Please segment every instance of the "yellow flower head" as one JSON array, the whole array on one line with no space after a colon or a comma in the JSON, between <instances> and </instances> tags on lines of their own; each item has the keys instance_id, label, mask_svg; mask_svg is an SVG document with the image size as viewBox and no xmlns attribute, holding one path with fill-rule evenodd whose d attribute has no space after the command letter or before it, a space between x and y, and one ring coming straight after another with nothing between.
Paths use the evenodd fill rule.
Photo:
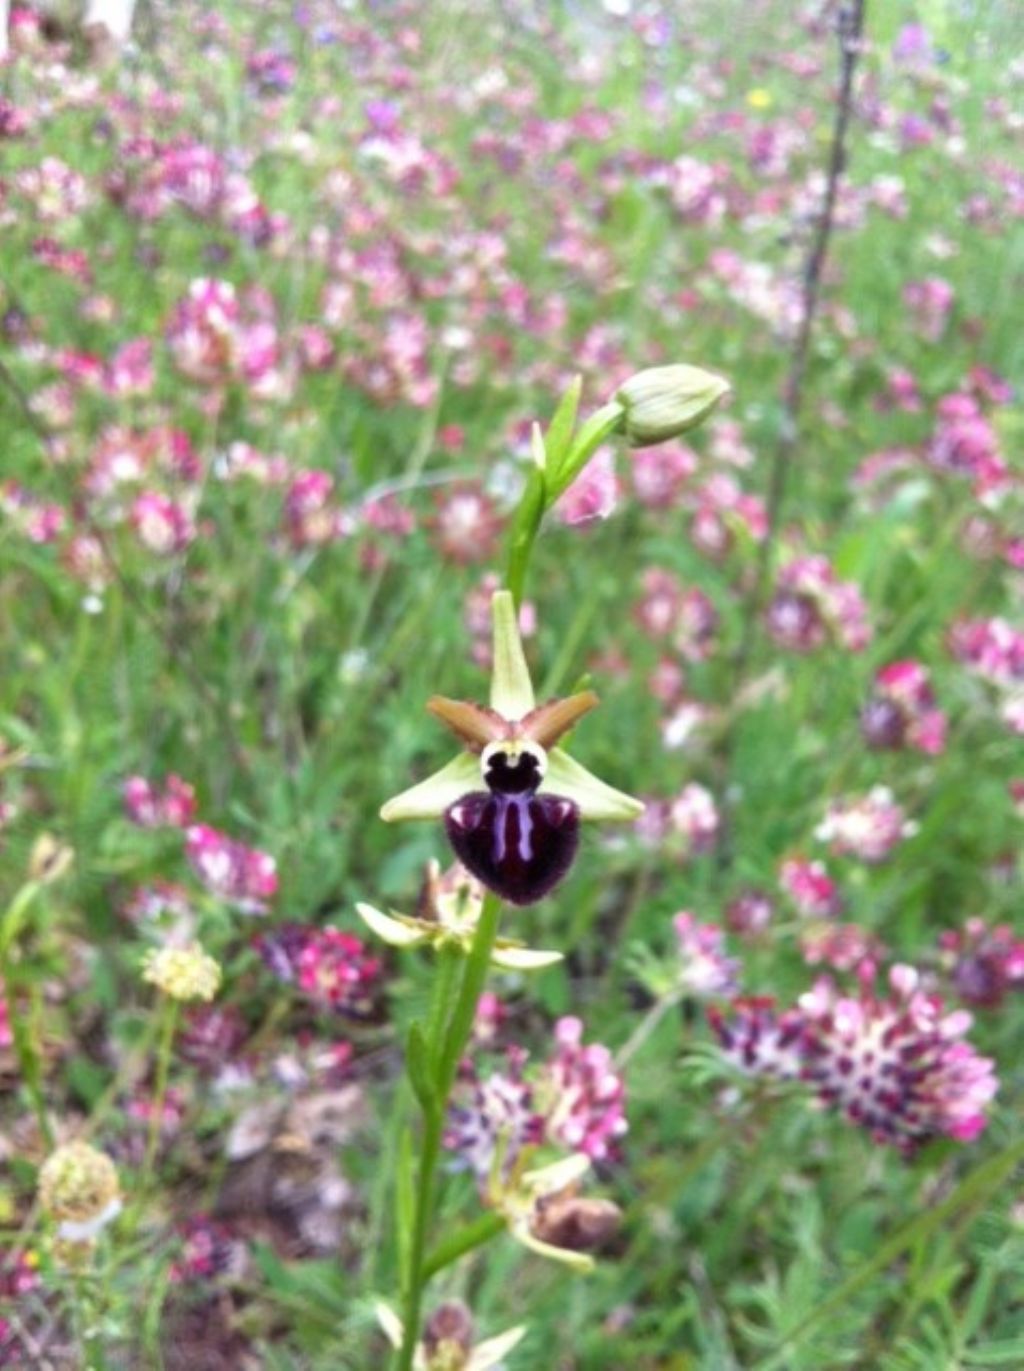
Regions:
<instances>
[{"instance_id":1,"label":"yellow flower head","mask_svg":"<svg viewBox=\"0 0 1024 1371\"><path fill-rule=\"evenodd\" d=\"M196 1000L211 1001L218 990L222 977L220 965L196 943L183 947L169 947L149 950L143 964L143 979L174 999L181 1001Z\"/></svg>"},{"instance_id":2,"label":"yellow flower head","mask_svg":"<svg viewBox=\"0 0 1024 1371\"><path fill-rule=\"evenodd\" d=\"M774 102L771 92L763 88L754 88L747 92L746 100L749 107L756 110L765 110L771 107Z\"/></svg>"},{"instance_id":3,"label":"yellow flower head","mask_svg":"<svg viewBox=\"0 0 1024 1371\"><path fill-rule=\"evenodd\" d=\"M58 1237L76 1242L90 1241L121 1209L119 1180L113 1162L103 1153L84 1142L73 1142L60 1147L49 1157L40 1170L38 1180L38 1197L42 1210L59 1223Z\"/></svg>"}]
</instances>

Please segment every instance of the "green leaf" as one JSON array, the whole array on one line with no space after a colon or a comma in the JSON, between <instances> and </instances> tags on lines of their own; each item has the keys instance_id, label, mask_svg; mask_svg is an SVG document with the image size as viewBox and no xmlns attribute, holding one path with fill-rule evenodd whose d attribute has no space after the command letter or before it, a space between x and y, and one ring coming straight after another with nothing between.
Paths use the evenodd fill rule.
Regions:
<instances>
[{"instance_id":1,"label":"green leaf","mask_svg":"<svg viewBox=\"0 0 1024 1371\"><path fill-rule=\"evenodd\" d=\"M69 1087L82 1103L90 1108L99 1100L112 1079L111 1073L85 1057L74 1057L69 1060L66 1069L66 1075Z\"/></svg>"},{"instance_id":2,"label":"green leaf","mask_svg":"<svg viewBox=\"0 0 1024 1371\"><path fill-rule=\"evenodd\" d=\"M570 382L559 403L545 434L545 445L547 456L548 470L552 478L557 477L562 462L569 449L575 429L582 389L582 378L577 376Z\"/></svg>"},{"instance_id":3,"label":"green leaf","mask_svg":"<svg viewBox=\"0 0 1024 1371\"><path fill-rule=\"evenodd\" d=\"M544 512L556 498L548 489L549 475L535 467L531 472L517 508L510 530L508 545L509 549L506 576L506 584L513 595L517 606L521 603L530 556Z\"/></svg>"},{"instance_id":4,"label":"green leaf","mask_svg":"<svg viewBox=\"0 0 1024 1371\"><path fill-rule=\"evenodd\" d=\"M574 439L556 473L549 472L547 483L547 508L551 507L557 499L574 481L603 442L620 429L624 415L623 405L614 400L600 409L585 422Z\"/></svg>"},{"instance_id":5,"label":"green leaf","mask_svg":"<svg viewBox=\"0 0 1024 1371\"><path fill-rule=\"evenodd\" d=\"M418 1100L424 1111L429 1112L435 1106L436 1094L431 1072L429 1054L425 1038L419 1023L414 1023L408 1032L405 1057L407 1075Z\"/></svg>"},{"instance_id":6,"label":"green leaf","mask_svg":"<svg viewBox=\"0 0 1024 1371\"><path fill-rule=\"evenodd\" d=\"M965 1365L969 1367L996 1366L1024 1366L1024 1337L1003 1342L983 1344L968 1350L965 1357Z\"/></svg>"}]
</instances>

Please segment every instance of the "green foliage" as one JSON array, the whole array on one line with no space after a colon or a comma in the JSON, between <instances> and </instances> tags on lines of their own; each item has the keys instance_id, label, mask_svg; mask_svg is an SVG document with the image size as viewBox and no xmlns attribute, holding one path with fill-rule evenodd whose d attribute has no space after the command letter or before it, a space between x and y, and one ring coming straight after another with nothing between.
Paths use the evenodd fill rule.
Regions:
<instances>
[{"instance_id":1,"label":"green foliage","mask_svg":"<svg viewBox=\"0 0 1024 1371\"><path fill-rule=\"evenodd\" d=\"M549 901L507 919L505 932L568 956L536 979L497 978L519 1040L542 1057L553 1017L579 1013L591 1039L621 1049L672 984L676 910L718 923L743 888L774 886L783 855L817 855L812 834L829 799L891 784L919 827L884 865L841 864L847 919L877 934L896 958L919 961L970 914L1020 925L1020 822L1005 798L1021 749L944 646L953 618L1020 612L1020 575L963 550L969 492L920 470L877 508L849 480L868 454L924 441L926 420L880 406L887 370L913 370L928 409L980 362L1011 378L1024 374L1019 308L1024 238L1011 222L964 224L964 206L1016 150L986 103L1007 98L1002 72L1023 38L1015 6L873 5L865 77L895 115L925 109L931 86L893 68L887 49L904 21L919 16L948 56L928 77L952 104L964 153L905 153L885 128L856 125L849 177L865 201L837 233L780 547L821 549L869 600L876 633L865 652L783 657L758 633L743 683L734 672L757 547L741 527L721 562L702 556L689 535L690 509L644 510L628 497L608 522L567 529L548 510L582 456L617 427L597 409L626 370L682 359L730 377L744 440L756 455L748 486L765 495L788 353L767 322L720 285L709 258L726 247L788 279L799 264L800 227L772 212L690 223L630 167L687 153L731 166L737 194L772 190L715 110L756 121L755 90L807 138L791 175L813 180L831 121L832 39L798 24L788 3L692 7L662 46L583 7L416 6L418 117L459 172L468 224L500 230L509 278L565 303L566 328L513 327L467 385L438 346L433 404L377 403L338 366L307 374L287 401L264 400L233 384L216 414L176 372L160 339L190 279L213 274L271 292L282 333L319 318L328 269L308 242L334 221L376 79L351 53L295 27L284 6L220 6L230 35L211 60L200 31L157 8L161 45L109 79L112 89L154 76L178 97L165 134L244 154L254 190L291 223L284 247L266 252L185 211L150 222L125 216L102 194L60 232L64 247L87 250L95 281L86 293L32 256L40 226L6 208L6 185L45 156L60 156L97 189L121 170L95 113L60 102L4 149L0 210L0 312L23 310L46 349L108 355L112 338L83 295L115 301L118 338L156 341L154 405L92 393L81 403L59 458L41 444L9 386L0 385L1 474L69 512L100 431L162 415L186 434L210 471L236 441L328 473L347 512L394 494L412 527L389 544L364 526L322 545L288 547L279 490L255 482L206 480L198 507L203 535L167 564L145 551L124 520L102 530L117 570L96 593L0 505L0 739L27 757L3 773L14 811L0 850L3 908L17 895L37 835L51 831L75 850L74 868L1 936L17 1026L0 1062L4 1248L47 1250L31 1198L41 1147L26 1116L41 1094L54 1122L81 1121L114 1148L129 1179L145 1136L128 1105L150 1099L155 1009L137 974L143 937L120 911L133 888L188 877L178 834L132 827L122 817L122 780L177 771L196 785L203 819L277 858L282 895L268 923L307 922L359 932L357 899L412 909L425 863L444 851L439 826L384 827L380 803L445 762L451 745L422 707L432 693L484 699L485 674L469 655L462 608L485 566L438 559L435 498L464 480L526 481L512 583L539 611L530 662L543 699L591 679L603 700L573 752L614 786L669 800L693 779L712 789L728 820L721 850L688 857L588 835L572 873ZM439 1252L461 1251L430 1291L468 1299L484 1337L522 1320L531 1330L509 1367L654 1371L926 1371L1024 1366L1024 1240L1019 1195L1020 997L980 1017L973 1040L999 1063L1003 1083L989 1132L970 1147L941 1143L904 1162L834 1115L808 1111L785 1086L758 1094L722 1060L693 1001L670 1002L630 1059L626 1158L601 1180L626 1213L623 1234L585 1282L551 1269L500 1236L482 1256L465 1236L477 1202L469 1179L446 1175L438 1199ZM417 1101L397 1084L402 1045L419 1105L436 1111L436 1071L454 1072L450 1051L432 1058L422 1031L436 968L431 957L386 956L387 1012L342 1027L271 978L251 946L257 923L199 895L196 931L226 968L221 1006L238 1012L253 1056L289 1058L299 1042L351 1039L365 1112L332 1150L356 1196L336 1255L297 1254L273 1215L252 1219L250 1266L225 1282L231 1325L215 1333L243 1366L235 1336L271 1371L361 1370L384 1355L371 1305L410 1268ZM166 1366L189 1325L188 1300L172 1282L177 1220L221 1204L235 1103L183 1056L170 1070L185 1122L160 1163L158 1198L137 1235L105 1235L94 1272L96 1317L112 1368ZM495 68L528 93L543 122L616 112L612 134L571 142L572 208L609 264L598 284L553 251L566 225L482 155L452 93ZM687 693L709 709L708 725L680 750L662 744L663 711L647 685L663 651L633 621L643 570L657 565L702 590L720 615L715 651L686 664ZM868 753L856 723L878 666L917 655L928 660L956 737L943 755ZM781 911L763 938L742 945L744 989L789 1003L810 984L794 920ZM933 343L910 328L900 297L905 283L940 273L955 286L954 323ZM295 46L297 80L269 117L245 77L245 53L285 37ZM403 229L402 251L451 226L426 195L408 212L381 180L378 211ZM539 424L548 467L509 463L510 435L526 420ZM83 1295L42 1259L62 1338ZM3 366L36 399L57 373L25 351ZM1018 475L1024 422L1018 399L1000 409L1000 440ZM14 104L47 103L21 64L0 73ZM906 217L879 213L867 188L901 177ZM580 54L615 50L588 86ZM607 160L628 149L626 169L594 191ZM397 20L368 4L364 21L392 35ZM439 327L444 307L424 289L423 317ZM615 377L594 357L607 327ZM464 431L458 453L440 441L452 424ZM794 76L791 50L821 75Z\"/></svg>"}]
</instances>

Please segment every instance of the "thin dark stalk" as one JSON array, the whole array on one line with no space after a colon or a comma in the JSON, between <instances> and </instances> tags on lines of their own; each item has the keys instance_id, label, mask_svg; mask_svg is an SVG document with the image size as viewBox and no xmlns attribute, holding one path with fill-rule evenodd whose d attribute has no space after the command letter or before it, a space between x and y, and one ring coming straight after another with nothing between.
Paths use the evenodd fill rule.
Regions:
<instances>
[{"instance_id":1,"label":"thin dark stalk","mask_svg":"<svg viewBox=\"0 0 1024 1371\"><path fill-rule=\"evenodd\" d=\"M854 81L862 46L866 0L843 0L837 11L836 23L840 68L824 194L801 273L800 315L781 392L781 417L778 439L772 455L766 503L766 533L759 549L754 574L745 599L741 637L733 660L728 697L740 711L747 675L765 609L775 548L779 537L791 470L799 444L813 332L820 304L824 271L834 227L839 187L848 160L848 138L853 112ZM720 755L723 784L728 784L736 730L734 721L724 732ZM718 849L718 867L723 870L731 866L735 847L727 831Z\"/></svg>"},{"instance_id":2,"label":"thin dark stalk","mask_svg":"<svg viewBox=\"0 0 1024 1371\"><path fill-rule=\"evenodd\" d=\"M854 79L861 51L866 0L847 0L839 6L836 23L840 62L840 76L827 169L825 191L801 275L800 318L782 388L782 415L778 440L772 458L766 506L767 530L760 547L755 574L747 599L743 633L734 661L734 699L741 686L755 641L766 594L773 552L779 533L790 472L799 441L812 336L819 307L824 269L834 226L839 186L847 163L847 140L853 112Z\"/></svg>"}]
</instances>

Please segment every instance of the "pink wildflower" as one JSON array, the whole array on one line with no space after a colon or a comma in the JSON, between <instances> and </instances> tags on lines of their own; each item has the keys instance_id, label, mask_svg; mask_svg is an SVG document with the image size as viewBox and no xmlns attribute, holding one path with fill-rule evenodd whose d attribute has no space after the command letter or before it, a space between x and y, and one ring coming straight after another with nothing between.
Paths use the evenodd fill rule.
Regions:
<instances>
[{"instance_id":1,"label":"pink wildflower","mask_svg":"<svg viewBox=\"0 0 1024 1371\"><path fill-rule=\"evenodd\" d=\"M686 856L702 855L712 850L716 844L720 828L720 817L713 797L707 789L696 783L689 783L669 805L668 816L670 829L683 838Z\"/></svg>"},{"instance_id":2,"label":"pink wildflower","mask_svg":"<svg viewBox=\"0 0 1024 1371\"><path fill-rule=\"evenodd\" d=\"M245 1250L226 1225L200 1213L178 1224L178 1232L181 1242L180 1254L170 1267L170 1280L176 1284L199 1284L205 1287L215 1277L227 1272L239 1263Z\"/></svg>"},{"instance_id":3,"label":"pink wildflower","mask_svg":"<svg viewBox=\"0 0 1024 1371\"><path fill-rule=\"evenodd\" d=\"M903 300L911 316L913 326L928 342L937 343L945 331L954 300L954 291L949 282L939 277L929 277L921 280L909 282L903 289Z\"/></svg>"},{"instance_id":4,"label":"pink wildflower","mask_svg":"<svg viewBox=\"0 0 1024 1371\"><path fill-rule=\"evenodd\" d=\"M621 493L621 484L616 474L613 452L608 448L601 448L560 498L555 507L555 515L564 525L573 526L607 519L616 509Z\"/></svg>"},{"instance_id":5,"label":"pink wildflower","mask_svg":"<svg viewBox=\"0 0 1024 1371\"><path fill-rule=\"evenodd\" d=\"M825 818L814 832L819 841L828 842L835 853L858 858L870 864L882 863L902 841L916 832L917 825L906 819L903 810L887 787L876 786L860 799L835 802L829 806Z\"/></svg>"},{"instance_id":6,"label":"pink wildflower","mask_svg":"<svg viewBox=\"0 0 1024 1371\"><path fill-rule=\"evenodd\" d=\"M267 903L277 891L278 883L275 860L268 854L252 848L207 825L193 825L186 830L186 856L195 874L211 893L232 903L244 913L263 914L267 912Z\"/></svg>"},{"instance_id":7,"label":"pink wildflower","mask_svg":"<svg viewBox=\"0 0 1024 1371\"><path fill-rule=\"evenodd\" d=\"M967 920L961 929L944 931L939 938L942 960L949 974L953 989L962 1000L971 1005L990 1008L999 1006L1011 989L1024 989L1024 940L1007 924L992 926L975 917Z\"/></svg>"},{"instance_id":8,"label":"pink wildflower","mask_svg":"<svg viewBox=\"0 0 1024 1371\"><path fill-rule=\"evenodd\" d=\"M765 890L749 889L740 893L729 902L726 911L726 922L731 931L743 937L755 937L766 929L772 921L775 912L773 899Z\"/></svg>"},{"instance_id":9,"label":"pink wildflower","mask_svg":"<svg viewBox=\"0 0 1024 1371\"><path fill-rule=\"evenodd\" d=\"M796 652L812 652L831 640L848 650L859 651L866 646L872 635L864 602L855 583L839 581L827 559L821 556L806 556L795 559L782 568L778 576L776 591L767 611L767 621L770 634L780 646Z\"/></svg>"},{"instance_id":10,"label":"pink wildflower","mask_svg":"<svg viewBox=\"0 0 1024 1371\"><path fill-rule=\"evenodd\" d=\"M459 1154L461 1162L469 1168L481 1184L487 1184L497 1156L501 1156L504 1170L509 1170L524 1147L538 1143L543 1139L544 1121L535 1104L533 1086L523 1078L526 1054L519 1048L509 1048L507 1055L507 1071L492 1073L482 1080L473 1069L464 1070L456 1102L449 1110L444 1146Z\"/></svg>"},{"instance_id":11,"label":"pink wildflower","mask_svg":"<svg viewBox=\"0 0 1024 1371\"><path fill-rule=\"evenodd\" d=\"M698 461L697 454L684 444L677 442L650 448L632 449L630 453L630 471L635 496L640 503L652 509L667 509L675 505L686 483L697 470Z\"/></svg>"},{"instance_id":12,"label":"pink wildflower","mask_svg":"<svg viewBox=\"0 0 1024 1371\"><path fill-rule=\"evenodd\" d=\"M122 794L126 815L133 823L145 828L165 826L186 827L195 815L196 803L194 788L179 776L172 773L167 776L162 788L152 784L140 776L131 776L123 783Z\"/></svg>"},{"instance_id":13,"label":"pink wildflower","mask_svg":"<svg viewBox=\"0 0 1024 1371\"><path fill-rule=\"evenodd\" d=\"M184 1060L205 1074L215 1076L227 1061L236 1061L248 1036L247 1026L239 1010L230 1005L196 1003L188 1006L177 1039L177 1050Z\"/></svg>"},{"instance_id":14,"label":"pink wildflower","mask_svg":"<svg viewBox=\"0 0 1024 1371\"><path fill-rule=\"evenodd\" d=\"M837 885L821 862L795 857L784 860L780 866L779 877L780 886L800 915L805 917L830 918L838 914L842 903Z\"/></svg>"},{"instance_id":15,"label":"pink wildflower","mask_svg":"<svg viewBox=\"0 0 1024 1371\"><path fill-rule=\"evenodd\" d=\"M229 377L235 364L239 342L240 310L234 287L226 282L202 277L192 282L186 295L177 306L167 330L167 340L174 362L183 375L201 384L208 385L224 382Z\"/></svg>"},{"instance_id":16,"label":"pink wildflower","mask_svg":"<svg viewBox=\"0 0 1024 1371\"><path fill-rule=\"evenodd\" d=\"M307 470L297 473L291 480L286 491L284 509L290 542L294 548L314 547L329 543L341 535L345 523L341 510L332 504L334 481L329 473L319 470Z\"/></svg>"},{"instance_id":17,"label":"pink wildflower","mask_svg":"<svg viewBox=\"0 0 1024 1371\"><path fill-rule=\"evenodd\" d=\"M148 550L160 556L168 556L184 551L195 538L196 531L192 516L183 505L155 491L144 491L137 496L131 508L131 521L141 543Z\"/></svg>"},{"instance_id":18,"label":"pink wildflower","mask_svg":"<svg viewBox=\"0 0 1024 1371\"><path fill-rule=\"evenodd\" d=\"M707 1009L707 1017L727 1058L737 1068L748 1075L770 1079L792 1080L800 1078L803 1069L804 1021L799 1010L778 1011L769 997L742 997L734 999L726 1008L713 1005Z\"/></svg>"},{"instance_id":19,"label":"pink wildflower","mask_svg":"<svg viewBox=\"0 0 1024 1371\"><path fill-rule=\"evenodd\" d=\"M829 979L823 980L799 1001L807 1026L806 1064L803 1075L825 1102L839 1107L850 1121L868 1130L876 1141L890 1143L909 1153L934 1136L946 1135L965 1142L974 1138L986 1127L985 1109L999 1088L991 1060L979 1056L964 1037L973 1020L965 1010L946 1014L941 999L919 990L919 975L911 966L896 965L889 972L890 997L882 999L874 995L866 976L856 997L839 996Z\"/></svg>"},{"instance_id":20,"label":"pink wildflower","mask_svg":"<svg viewBox=\"0 0 1024 1371\"><path fill-rule=\"evenodd\" d=\"M823 922L812 926L801 933L799 941L801 953L806 964L810 966L826 965L838 971L848 972L855 971L866 963L877 965L885 954L886 948L874 933L856 924Z\"/></svg>"},{"instance_id":21,"label":"pink wildflower","mask_svg":"<svg viewBox=\"0 0 1024 1371\"><path fill-rule=\"evenodd\" d=\"M629 1130L625 1114L625 1088L622 1078L615 1070L611 1052L602 1044L583 1045L583 1023L577 1017L563 1017L556 1022L554 1032L556 1052L541 1071L536 1093L545 1117L546 1137L574 1152L581 1152L598 1162L616 1156L619 1139Z\"/></svg>"},{"instance_id":22,"label":"pink wildflower","mask_svg":"<svg viewBox=\"0 0 1024 1371\"><path fill-rule=\"evenodd\" d=\"M672 922L678 941L678 964L677 983L687 995L701 999L732 995L737 988L740 965L739 961L726 955L724 944L724 931L715 924L700 924L692 913L683 910L674 916Z\"/></svg>"},{"instance_id":23,"label":"pink wildflower","mask_svg":"<svg viewBox=\"0 0 1024 1371\"><path fill-rule=\"evenodd\" d=\"M0 1050L5 1051L10 1049L13 1044L13 1034L10 1019L10 1012L5 981L0 977Z\"/></svg>"},{"instance_id":24,"label":"pink wildflower","mask_svg":"<svg viewBox=\"0 0 1024 1371\"><path fill-rule=\"evenodd\" d=\"M912 659L890 663L876 673L873 692L861 714L861 729L868 746L874 749L895 749L910 747L929 755L938 755L944 750L946 737L946 715L937 707L927 668Z\"/></svg>"},{"instance_id":25,"label":"pink wildflower","mask_svg":"<svg viewBox=\"0 0 1024 1371\"><path fill-rule=\"evenodd\" d=\"M950 634L950 644L953 655L984 680L996 686L1011 686L1024 680L1024 633L1002 618L994 617L990 619L963 620L955 624Z\"/></svg>"},{"instance_id":26,"label":"pink wildflower","mask_svg":"<svg viewBox=\"0 0 1024 1371\"><path fill-rule=\"evenodd\" d=\"M296 978L299 987L316 1003L337 1011L354 1014L366 1014L372 1006L373 995L382 970L379 959L368 954L364 943L357 936L336 928L329 927L313 931L300 952L296 964Z\"/></svg>"},{"instance_id":27,"label":"pink wildflower","mask_svg":"<svg viewBox=\"0 0 1024 1371\"><path fill-rule=\"evenodd\" d=\"M355 935L334 927L319 928L296 924L284 924L262 935L256 941L257 948L270 970L282 980L297 987L319 1008L360 1017L371 1012L382 971L382 961L367 952L365 944Z\"/></svg>"},{"instance_id":28,"label":"pink wildflower","mask_svg":"<svg viewBox=\"0 0 1024 1371\"><path fill-rule=\"evenodd\" d=\"M492 499L476 483L464 482L439 493L436 502L436 511L432 523L433 540L443 559L462 565L487 560L493 556L502 524L501 518Z\"/></svg>"}]
</instances>

